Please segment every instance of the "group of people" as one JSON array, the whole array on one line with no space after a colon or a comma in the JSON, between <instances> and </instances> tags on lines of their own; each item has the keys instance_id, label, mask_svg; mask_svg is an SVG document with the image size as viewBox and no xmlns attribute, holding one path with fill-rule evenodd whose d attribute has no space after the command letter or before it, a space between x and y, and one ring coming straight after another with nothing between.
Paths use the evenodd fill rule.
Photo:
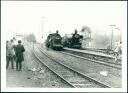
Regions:
<instances>
[{"instance_id":1,"label":"group of people","mask_svg":"<svg viewBox=\"0 0 128 93\"><path fill-rule=\"evenodd\" d=\"M14 69L14 62L16 62L16 71L21 71L22 69L22 61L24 61L23 51L24 52L25 52L25 48L24 47L21 43L22 43L21 40L18 40L18 44L14 44L14 40L12 38L10 41L6 41L6 57L7 65L6 63L6 68L7 70L11 61L11 68Z\"/></svg>"}]
</instances>

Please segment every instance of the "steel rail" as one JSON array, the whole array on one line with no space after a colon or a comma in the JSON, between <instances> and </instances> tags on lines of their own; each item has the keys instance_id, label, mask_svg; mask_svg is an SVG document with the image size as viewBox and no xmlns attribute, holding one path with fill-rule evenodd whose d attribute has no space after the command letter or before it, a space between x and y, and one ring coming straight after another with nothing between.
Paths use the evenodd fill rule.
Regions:
<instances>
[{"instance_id":1,"label":"steel rail","mask_svg":"<svg viewBox=\"0 0 128 93\"><path fill-rule=\"evenodd\" d=\"M50 68L48 67L50 66L48 66L43 62L42 61L36 53L35 48L33 52L35 56L39 61L39 62L46 66L47 68L59 77L67 83L73 88L75 88L77 87L73 85L65 79L60 75Z\"/></svg>"},{"instance_id":2,"label":"steel rail","mask_svg":"<svg viewBox=\"0 0 128 93\"><path fill-rule=\"evenodd\" d=\"M103 56L103 55L96 55L96 54L90 53L90 54L89 53L79 52L78 51L74 51L74 50L67 50L67 49L63 49L67 51L62 51L66 53L69 53L70 54L78 55L73 53L69 53L69 52L76 52L77 53L77 52L82 54L95 55L95 56L106 57L106 58L111 58L107 56ZM119 63L117 64L117 63L109 62L109 61L103 61L108 63L115 64L115 65L118 65L121 66L121 64L120 64ZM81 56L81 57L84 57L84 56ZM79 54L78 56L80 56ZM114 59L114 57L112 57ZM68 52L68 51L70 51ZM91 59L91 58L90 58ZM96 59L95 59L96 60ZM100 60L101 61L101 60Z\"/></svg>"},{"instance_id":3,"label":"steel rail","mask_svg":"<svg viewBox=\"0 0 128 93\"><path fill-rule=\"evenodd\" d=\"M102 82L98 81L95 79L88 76L83 73L72 68L64 64L59 60L59 61L56 59L50 56L40 48L38 47L42 53L48 57L50 59L60 64L61 65L62 65L68 69L69 69L74 72L75 72L88 79L89 81L94 82L94 83L106 88L111 88L112 86L107 85Z\"/></svg>"},{"instance_id":4,"label":"steel rail","mask_svg":"<svg viewBox=\"0 0 128 93\"><path fill-rule=\"evenodd\" d=\"M70 53L64 52L61 51L61 53L69 55L75 57L85 60L86 60L96 63L107 66L114 68L119 69L121 70L121 66L117 65L119 64L116 65L113 63L111 64L108 64L112 62L105 63L107 62L105 62L99 61L88 58L87 58L80 56ZM113 64L115 65L111 65Z\"/></svg>"}]
</instances>

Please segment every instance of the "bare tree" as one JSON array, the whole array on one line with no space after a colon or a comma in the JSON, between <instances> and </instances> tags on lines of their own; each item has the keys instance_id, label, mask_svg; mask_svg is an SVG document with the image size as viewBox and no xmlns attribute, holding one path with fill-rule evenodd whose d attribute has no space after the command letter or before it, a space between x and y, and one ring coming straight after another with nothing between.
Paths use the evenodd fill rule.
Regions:
<instances>
[{"instance_id":1,"label":"bare tree","mask_svg":"<svg viewBox=\"0 0 128 93\"><path fill-rule=\"evenodd\" d=\"M83 26L81 30L81 32L83 32L88 31L86 32L91 33L91 31L90 27L86 26Z\"/></svg>"},{"instance_id":2,"label":"bare tree","mask_svg":"<svg viewBox=\"0 0 128 93\"><path fill-rule=\"evenodd\" d=\"M36 43L36 38L34 34L32 33L28 35L27 34L26 38L28 42L31 42Z\"/></svg>"},{"instance_id":3,"label":"bare tree","mask_svg":"<svg viewBox=\"0 0 128 93\"><path fill-rule=\"evenodd\" d=\"M110 40L108 36L106 35L95 34L93 37L93 42L92 42L94 47L99 48L105 48L110 44Z\"/></svg>"}]
</instances>

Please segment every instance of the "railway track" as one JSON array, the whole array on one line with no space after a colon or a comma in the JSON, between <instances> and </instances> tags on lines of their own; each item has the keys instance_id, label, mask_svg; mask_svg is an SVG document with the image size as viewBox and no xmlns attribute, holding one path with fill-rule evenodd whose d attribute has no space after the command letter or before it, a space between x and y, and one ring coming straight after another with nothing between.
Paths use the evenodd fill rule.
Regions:
<instances>
[{"instance_id":1,"label":"railway track","mask_svg":"<svg viewBox=\"0 0 128 93\"><path fill-rule=\"evenodd\" d=\"M63 54L70 55L71 56L79 58L84 60L88 60L92 62L96 63L107 66L121 70L121 65L116 63L110 62L105 62L107 61L103 62L105 61L99 61L94 59L88 58L81 56L75 54L62 51L60 52Z\"/></svg>"},{"instance_id":2,"label":"railway track","mask_svg":"<svg viewBox=\"0 0 128 93\"><path fill-rule=\"evenodd\" d=\"M74 86L68 82L60 75L55 71L50 68L46 63L43 63L41 58L39 57L38 56L35 52L34 54L36 58L36 60L37 60L45 66L52 72L56 75L58 75L56 76L63 80L64 84L65 83L72 88L76 87ZM47 61L46 60L46 62L47 62Z\"/></svg>"},{"instance_id":3,"label":"railway track","mask_svg":"<svg viewBox=\"0 0 128 93\"><path fill-rule=\"evenodd\" d=\"M85 53L79 52L71 50L69 50L63 49L65 50L61 52L61 53L72 56L82 59L91 61L92 62L93 62L107 66L113 67L114 68L121 69L122 68L121 65L122 67L121 63L118 62L114 62L114 58L109 56L105 56L104 54L104 56L100 55Z\"/></svg>"},{"instance_id":4,"label":"railway track","mask_svg":"<svg viewBox=\"0 0 128 93\"><path fill-rule=\"evenodd\" d=\"M66 82L72 87L77 88L108 88L112 87L101 82L96 80L84 75L84 74L69 67L65 65L60 62L56 61L58 60L50 56L44 51L38 47L39 48L35 47L34 50L35 57L46 66L53 72ZM43 55L44 57L41 56Z\"/></svg>"},{"instance_id":5,"label":"railway track","mask_svg":"<svg viewBox=\"0 0 128 93\"><path fill-rule=\"evenodd\" d=\"M114 52L112 50L104 49L91 48L84 48L86 49L82 49L80 50L85 50L97 52L107 54L111 54L108 52Z\"/></svg>"},{"instance_id":6,"label":"railway track","mask_svg":"<svg viewBox=\"0 0 128 93\"><path fill-rule=\"evenodd\" d=\"M42 87L46 88L50 87L51 88L63 88L61 87L66 88L72 88L72 86L68 84L66 84L68 83L64 81L60 78L58 78L58 75L57 75L52 71L45 65L37 58L36 58L34 54L33 59L34 57L33 61L37 63L38 61L40 63L40 67L39 68L36 72L35 74L34 72L35 77L39 80L40 80L40 83L42 83ZM45 76L44 73L42 76L40 72L42 69L42 68L45 69ZM42 79L43 77L43 81Z\"/></svg>"}]
</instances>

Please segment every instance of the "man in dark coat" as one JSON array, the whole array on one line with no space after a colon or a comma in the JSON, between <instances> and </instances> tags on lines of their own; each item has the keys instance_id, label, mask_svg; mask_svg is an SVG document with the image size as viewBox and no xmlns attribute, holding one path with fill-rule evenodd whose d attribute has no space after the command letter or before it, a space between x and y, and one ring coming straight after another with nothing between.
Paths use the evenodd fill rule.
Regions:
<instances>
[{"instance_id":1,"label":"man in dark coat","mask_svg":"<svg viewBox=\"0 0 128 93\"><path fill-rule=\"evenodd\" d=\"M19 71L17 70L21 71L22 67L22 61L24 61L23 52L25 52L24 46L21 44L21 39L20 41L19 39L18 44L16 47L16 59L17 57L16 66L16 70Z\"/></svg>"}]
</instances>

